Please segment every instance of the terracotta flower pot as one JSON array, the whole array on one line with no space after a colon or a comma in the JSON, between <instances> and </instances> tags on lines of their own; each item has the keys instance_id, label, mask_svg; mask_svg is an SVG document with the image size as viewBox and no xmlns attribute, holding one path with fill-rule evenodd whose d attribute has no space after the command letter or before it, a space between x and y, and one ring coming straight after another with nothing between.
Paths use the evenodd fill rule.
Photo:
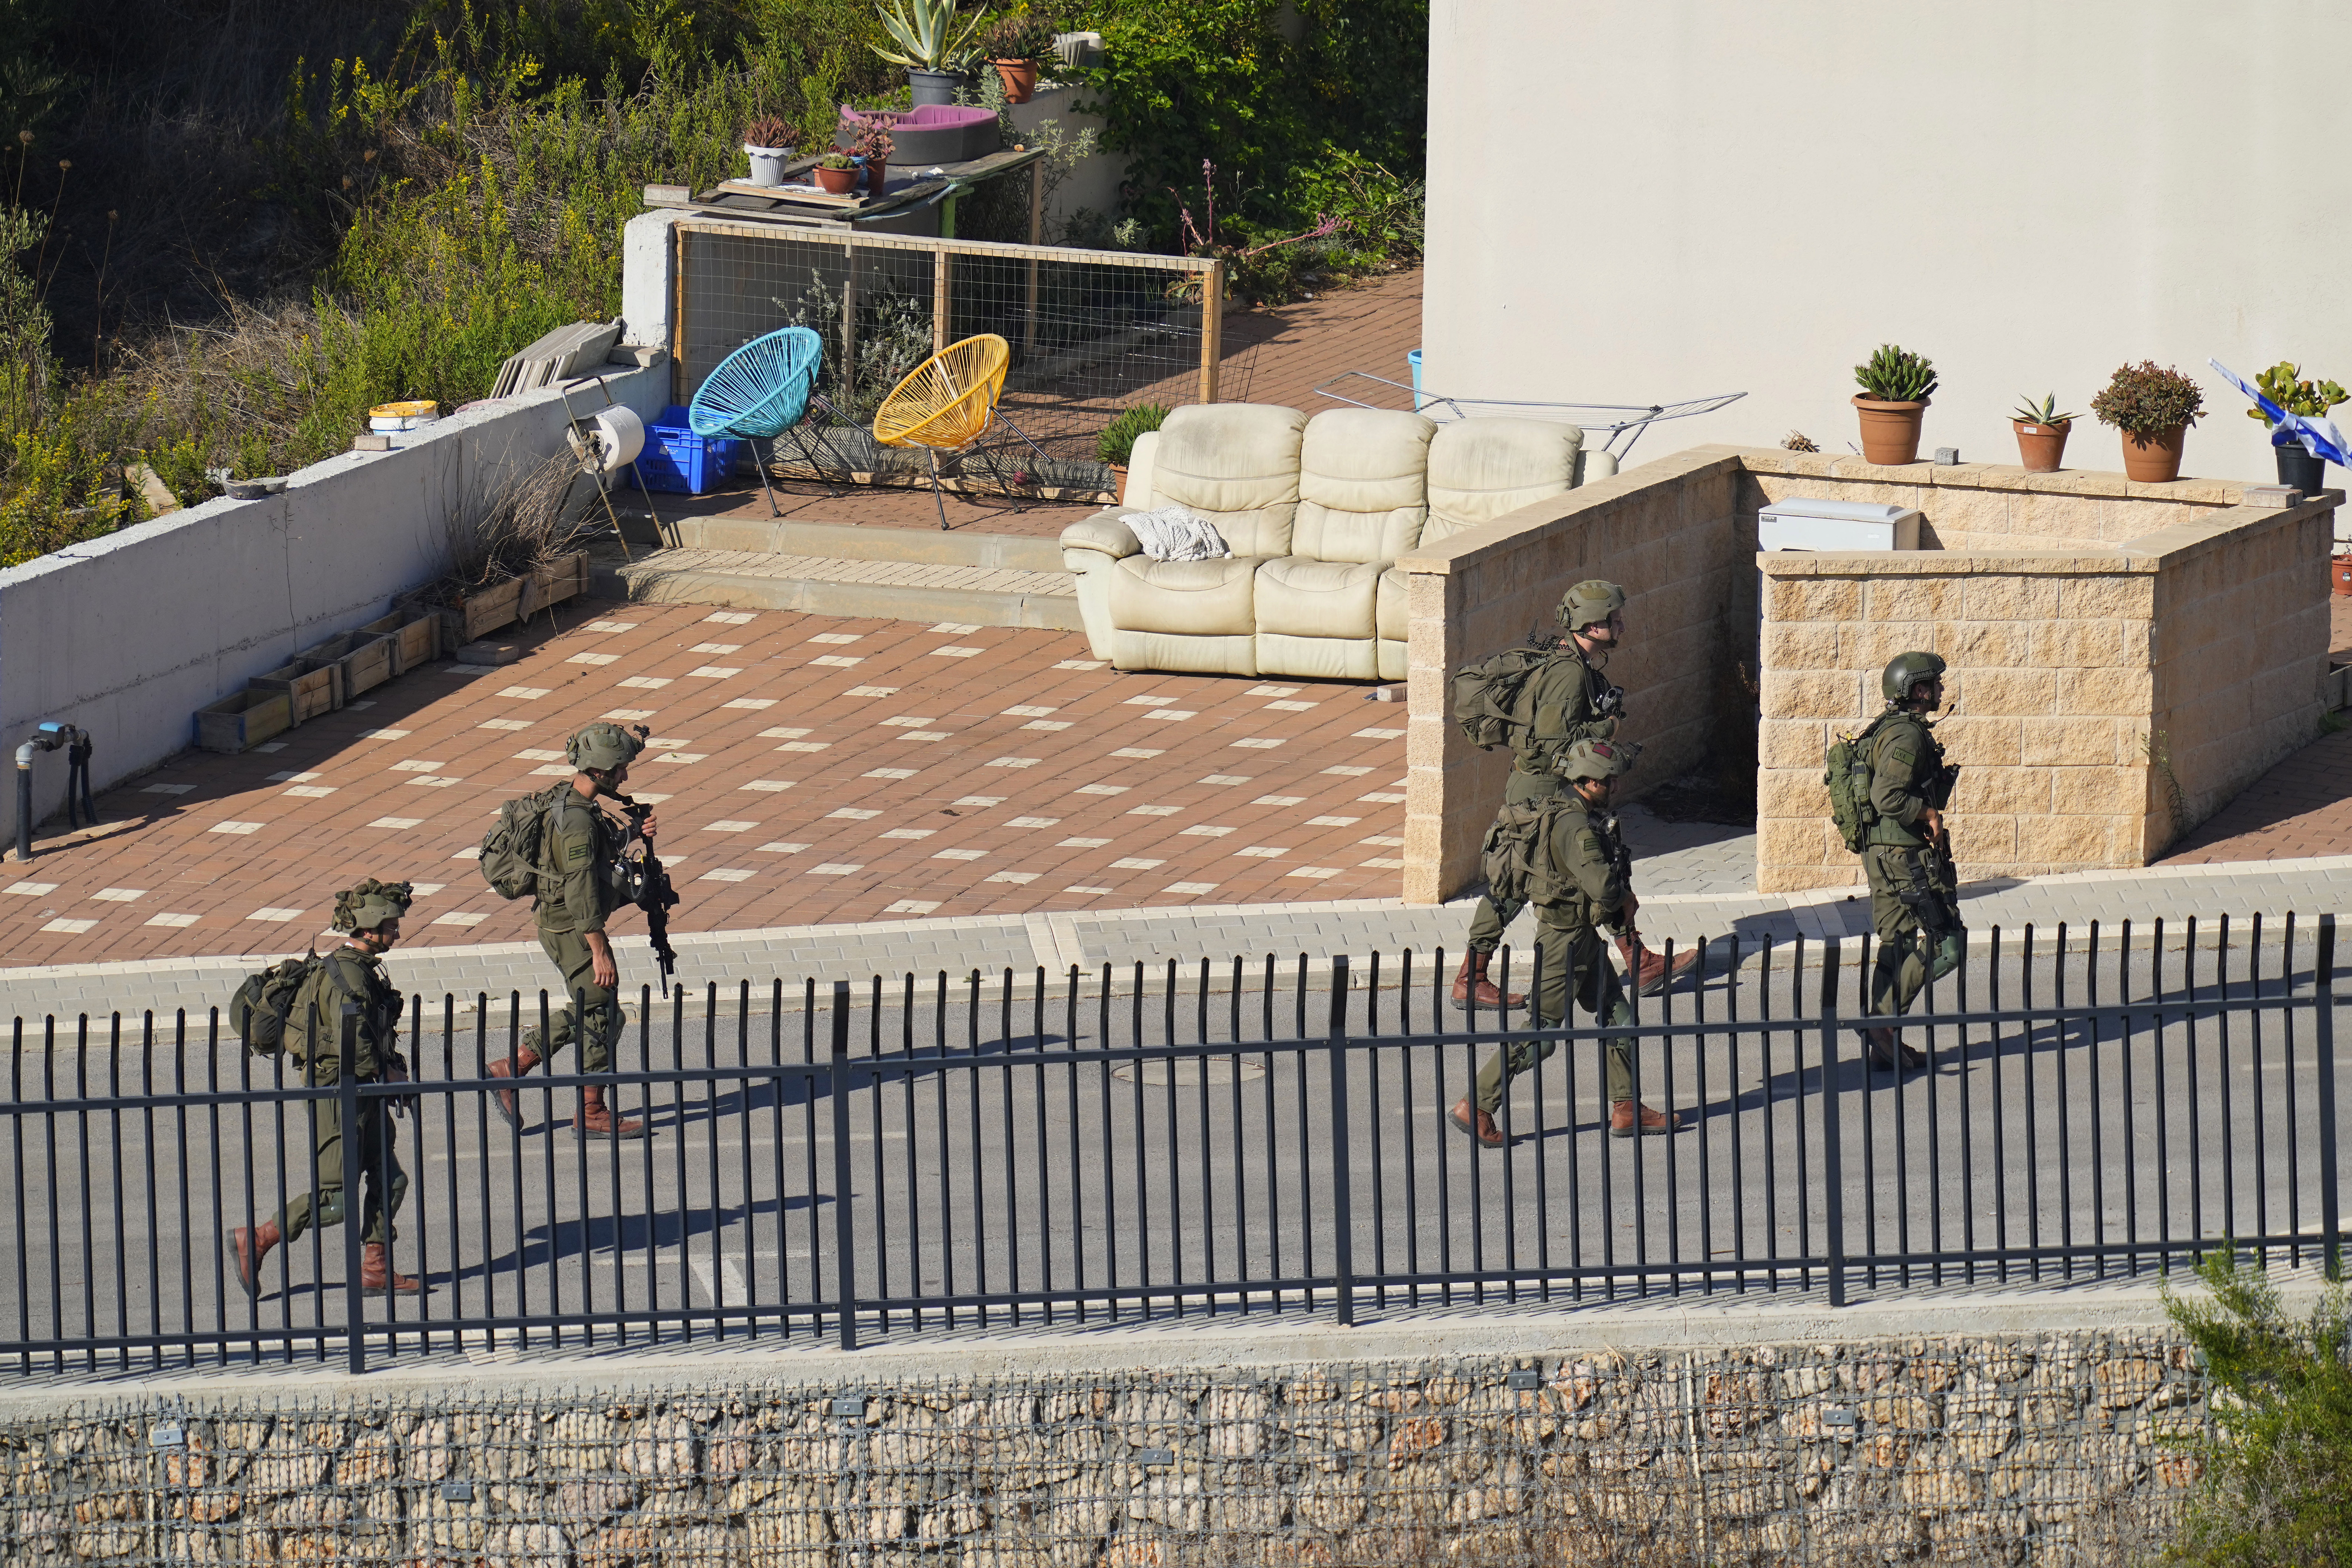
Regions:
<instances>
[{"instance_id":1,"label":"terracotta flower pot","mask_svg":"<svg viewBox=\"0 0 2352 1568\"><path fill-rule=\"evenodd\" d=\"M870 196L880 196L887 187L888 165L887 160L868 154L865 166L866 189Z\"/></svg>"},{"instance_id":2,"label":"terracotta flower pot","mask_svg":"<svg viewBox=\"0 0 2352 1568\"><path fill-rule=\"evenodd\" d=\"M1859 414L1863 455L1872 464L1889 466L1907 464L1916 460L1920 440L1924 410L1930 400L1887 402L1854 395L1852 400Z\"/></svg>"},{"instance_id":3,"label":"terracotta flower pot","mask_svg":"<svg viewBox=\"0 0 2352 1568\"><path fill-rule=\"evenodd\" d=\"M2020 447L2021 467L2028 472L2046 473L2058 471L2063 466L2063 450L2071 429L2071 421L2054 426L2011 420Z\"/></svg>"},{"instance_id":4,"label":"terracotta flower pot","mask_svg":"<svg viewBox=\"0 0 2352 1568\"><path fill-rule=\"evenodd\" d=\"M1110 464L1106 466L1111 477L1109 489L1113 506L1123 503L1129 469L1126 465Z\"/></svg>"},{"instance_id":5,"label":"terracotta flower pot","mask_svg":"<svg viewBox=\"0 0 2352 1568\"><path fill-rule=\"evenodd\" d=\"M2128 431L2122 434L2122 454L2126 479L2136 482L2168 482L2179 478L2185 426L2136 436Z\"/></svg>"},{"instance_id":6,"label":"terracotta flower pot","mask_svg":"<svg viewBox=\"0 0 2352 1568\"><path fill-rule=\"evenodd\" d=\"M816 183L821 189L831 195L846 195L853 190L859 176L857 168L837 169L820 166L814 171Z\"/></svg>"},{"instance_id":7,"label":"terracotta flower pot","mask_svg":"<svg viewBox=\"0 0 2352 1568\"><path fill-rule=\"evenodd\" d=\"M1029 101L1034 95L1038 77L1037 66L1034 60L996 59L991 62L997 69L1004 84L1008 102L1017 104Z\"/></svg>"},{"instance_id":8,"label":"terracotta flower pot","mask_svg":"<svg viewBox=\"0 0 2352 1568\"><path fill-rule=\"evenodd\" d=\"M2333 556L2331 563L2331 582L2334 594L2345 596L2352 596L2352 554Z\"/></svg>"}]
</instances>

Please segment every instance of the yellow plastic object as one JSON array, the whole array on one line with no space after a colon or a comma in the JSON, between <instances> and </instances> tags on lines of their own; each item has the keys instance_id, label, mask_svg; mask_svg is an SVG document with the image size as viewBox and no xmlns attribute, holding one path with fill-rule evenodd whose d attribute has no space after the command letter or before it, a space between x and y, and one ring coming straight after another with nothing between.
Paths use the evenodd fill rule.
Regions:
<instances>
[{"instance_id":1,"label":"yellow plastic object","mask_svg":"<svg viewBox=\"0 0 2352 1568\"><path fill-rule=\"evenodd\" d=\"M369 411L372 418L434 418L439 416L438 403L428 400L414 400L394 402L374 406Z\"/></svg>"},{"instance_id":2,"label":"yellow plastic object","mask_svg":"<svg viewBox=\"0 0 2352 1568\"><path fill-rule=\"evenodd\" d=\"M1006 340L997 334L980 334L953 343L916 368L889 393L878 409L873 426L874 437L882 445L924 447L944 450L961 449L977 440L987 429L1009 369L1010 351Z\"/></svg>"}]
</instances>

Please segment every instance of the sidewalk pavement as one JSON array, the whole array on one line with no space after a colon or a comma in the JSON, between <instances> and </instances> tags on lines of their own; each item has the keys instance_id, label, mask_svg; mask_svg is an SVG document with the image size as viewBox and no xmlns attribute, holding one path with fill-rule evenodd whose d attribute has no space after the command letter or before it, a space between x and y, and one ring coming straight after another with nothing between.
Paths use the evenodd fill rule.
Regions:
<instances>
[{"instance_id":1,"label":"sidewalk pavement","mask_svg":"<svg viewBox=\"0 0 2352 1568\"><path fill-rule=\"evenodd\" d=\"M1139 962L1155 985L1172 959L1192 978L1204 956L1226 977L1235 953L1253 965L1303 955L1319 971L1338 953L1362 963L1380 952L1388 975L1406 949L1420 956L1414 977L1424 982L1433 949L1458 954L1475 899L1433 907L1366 900L980 915L678 934L674 940L689 1016L701 1016L707 984L719 984L721 1011L731 1011L739 982L751 981L754 1010L764 1010L772 980L784 980L786 1008L801 1006L805 981L816 980L822 1006L835 979L864 983L872 976L1000 974L1009 968L1024 992L1042 966L1050 984L1076 966L1094 976L1108 963L1124 988ZM2248 864L2169 867L1973 884L1961 889L1972 942L2014 942L2031 924L2043 942L2063 923L2076 942L2098 921L2105 942L2129 919L2138 945L2157 918L2167 921L2168 946L2193 915L2204 942L2221 917L2263 916L2267 942L2290 910L2304 930L2321 913L2352 914L2352 855ZM1636 885L1712 885L1719 890L1655 893L1642 902L1642 931L1653 947L1738 937L1744 954L1762 945L1859 937L1870 931L1869 901L1860 888L1774 896L1725 889L1726 871L1706 876L1693 868L1736 862L1741 838L1724 838L1644 858ZM21 1016L35 1037L46 1014L69 1027L76 1015L188 1009L195 1020L226 1003L245 974L283 954L273 952L0 970L0 1016ZM387 961L396 984L436 1009L445 994L468 1010L477 993L537 994L555 975L534 942L399 950ZM646 939L625 927L615 942L626 990L656 980ZM1521 949L1533 938L1533 916L1524 913L1507 934Z\"/></svg>"}]
</instances>

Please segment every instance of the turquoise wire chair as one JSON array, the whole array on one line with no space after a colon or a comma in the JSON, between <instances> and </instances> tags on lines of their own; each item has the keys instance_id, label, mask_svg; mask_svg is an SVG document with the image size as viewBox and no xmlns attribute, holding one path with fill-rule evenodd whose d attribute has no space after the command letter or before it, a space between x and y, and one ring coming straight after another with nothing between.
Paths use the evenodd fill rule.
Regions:
<instances>
[{"instance_id":1,"label":"turquoise wire chair","mask_svg":"<svg viewBox=\"0 0 2352 1568\"><path fill-rule=\"evenodd\" d=\"M831 414L833 409L813 391L823 356L823 342L817 331L795 325L767 333L738 348L717 366L696 392L688 408L688 426L698 437L742 438L751 442L755 462L773 516L780 515L768 482L767 464L759 461L758 441L768 440L772 460L775 439L789 432L815 471L823 472L799 431L811 403Z\"/></svg>"}]
</instances>

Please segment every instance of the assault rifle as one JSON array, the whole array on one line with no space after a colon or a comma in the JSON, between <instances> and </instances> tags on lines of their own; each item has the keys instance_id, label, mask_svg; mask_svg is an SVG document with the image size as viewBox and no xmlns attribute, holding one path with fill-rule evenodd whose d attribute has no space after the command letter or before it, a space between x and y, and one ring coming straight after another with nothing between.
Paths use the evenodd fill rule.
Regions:
<instances>
[{"instance_id":1,"label":"assault rifle","mask_svg":"<svg viewBox=\"0 0 2352 1568\"><path fill-rule=\"evenodd\" d=\"M680 901L651 840L643 834L644 824L652 812L651 804L641 805L627 796L616 795L612 798L625 809L631 837L644 843L644 853L634 879L634 901L646 915L650 943L658 962L662 996L667 1000L669 981L676 970L677 954L668 938L668 910ZM649 728L641 724L635 729L641 741L649 738Z\"/></svg>"}]
</instances>

